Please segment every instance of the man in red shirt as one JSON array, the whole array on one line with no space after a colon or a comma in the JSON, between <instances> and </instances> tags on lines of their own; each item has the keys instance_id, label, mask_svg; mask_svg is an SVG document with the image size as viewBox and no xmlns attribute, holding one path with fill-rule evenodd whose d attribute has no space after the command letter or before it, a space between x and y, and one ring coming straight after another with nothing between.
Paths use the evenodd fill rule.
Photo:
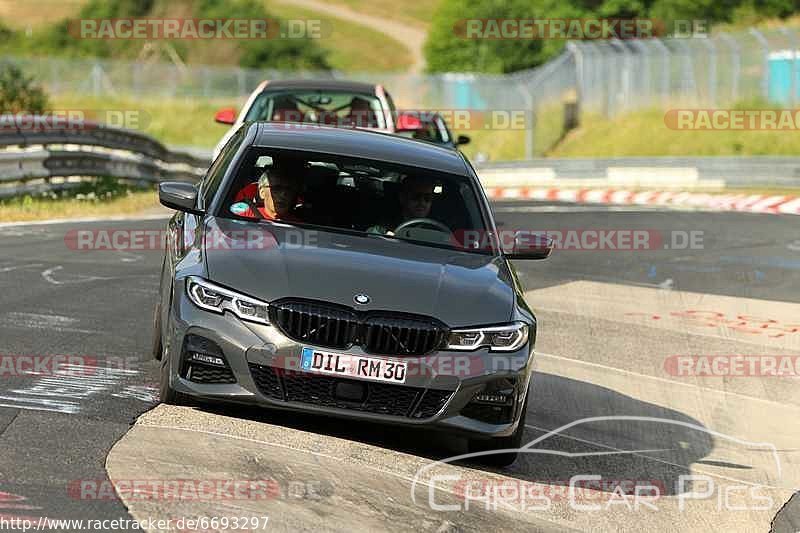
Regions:
<instances>
[{"instance_id":1,"label":"man in red shirt","mask_svg":"<svg viewBox=\"0 0 800 533\"><path fill-rule=\"evenodd\" d=\"M295 211L298 201L300 187L298 179L289 177L277 169L264 170L255 188L252 184L246 187L237 195L236 202L231 210L236 214L243 217L294 222L301 222ZM255 194L256 189L259 194L256 198Z\"/></svg>"}]
</instances>

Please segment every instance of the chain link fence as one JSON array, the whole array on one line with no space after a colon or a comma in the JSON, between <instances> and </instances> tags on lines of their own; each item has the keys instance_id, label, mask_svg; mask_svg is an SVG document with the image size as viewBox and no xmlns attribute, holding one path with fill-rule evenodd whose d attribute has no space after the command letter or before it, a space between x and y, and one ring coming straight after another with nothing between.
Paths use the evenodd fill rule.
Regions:
<instances>
[{"instance_id":1,"label":"chain link fence","mask_svg":"<svg viewBox=\"0 0 800 533\"><path fill-rule=\"evenodd\" d=\"M706 37L570 43L569 48L576 57L578 88L582 109L609 117L629 111L644 108L665 108L679 106L704 106L715 107L745 102L763 105L776 104L794 107L798 100L800 65L800 35L787 27L763 31L755 30L735 34L721 33Z\"/></svg>"},{"instance_id":2,"label":"chain link fence","mask_svg":"<svg viewBox=\"0 0 800 533\"><path fill-rule=\"evenodd\" d=\"M212 66L188 67L169 64L47 58L13 59L41 82L51 94L73 94L138 98L161 98L244 99L263 79L312 78L342 78L382 84L391 92L399 108L479 112L518 110L526 112L526 127L516 131L472 131L483 142L514 142L518 149L509 158L528 159L545 154L565 133L565 103L574 102L581 113L596 113L606 117L645 108L669 109L684 106L724 106L743 102L796 107L800 94L800 33L785 27L768 30L752 30L735 34L719 33L709 37L569 42L560 56L537 68L503 76L468 74L359 74L332 72L292 72Z\"/></svg>"}]
</instances>

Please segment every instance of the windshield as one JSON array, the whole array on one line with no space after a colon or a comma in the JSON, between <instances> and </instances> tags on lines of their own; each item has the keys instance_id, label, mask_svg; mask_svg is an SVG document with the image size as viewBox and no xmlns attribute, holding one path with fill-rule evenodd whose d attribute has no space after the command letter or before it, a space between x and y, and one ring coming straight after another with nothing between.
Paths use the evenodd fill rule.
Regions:
<instances>
[{"instance_id":1,"label":"windshield","mask_svg":"<svg viewBox=\"0 0 800 533\"><path fill-rule=\"evenodd\" d=\"M451 141L446 128L441 118L435 117L431 119L420 119L420 123L418 128L411 130L406 130L398 132L397 134L404 137L431 142L439 144L445 144Z\"/></svg>"},{"instance_id":2,"label":"windshield","mask_svg":"<svg viewBox=\"0 0 800 533\"><path fill-rule=\"evenodd\" d=\"M235 178L227 192L221 216L254 220L270 220L311 225L392 239L412 241L418 244L451 247L478 253L492 253L491 247L477 245L474 238L466 239L468 235L487 234L484 219L474 187L467 177L383 162L331 155L260 148L251 148L244 158Z\"/></svg>"},{"instance_id":3,"label":"windshield","mask_svg":"<svg viewBox=\"0 0 800 533\"><path fill-rule=\"evenodd\" d=\"M345 91L320 91L299 90L295 91L266 91L258 96L246 115L246 121L304 122L336 126L343 126L385 129L387 125L380 101L375 95Z\"/></svg>"}]
</instances>

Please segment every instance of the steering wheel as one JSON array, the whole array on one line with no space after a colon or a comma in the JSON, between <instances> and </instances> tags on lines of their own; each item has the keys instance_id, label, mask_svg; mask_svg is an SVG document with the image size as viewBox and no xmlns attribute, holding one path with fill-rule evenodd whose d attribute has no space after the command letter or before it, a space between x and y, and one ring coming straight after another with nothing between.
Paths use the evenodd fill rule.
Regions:
<instances>
[{"instance_id":1,"label":"steering wheel","mask_svg":"<svg viewBox=\"0 0 800 533\"><path fill-rule=\"evenodd\" d=\"M399 233L402 230L415 226L425 226L432 227L448 234L451 234L451 230L445 225L439 221L428 218L415 218L417 219L412 219L405 222L396 227L395 234Z\"/></svg>"}]
</instances>

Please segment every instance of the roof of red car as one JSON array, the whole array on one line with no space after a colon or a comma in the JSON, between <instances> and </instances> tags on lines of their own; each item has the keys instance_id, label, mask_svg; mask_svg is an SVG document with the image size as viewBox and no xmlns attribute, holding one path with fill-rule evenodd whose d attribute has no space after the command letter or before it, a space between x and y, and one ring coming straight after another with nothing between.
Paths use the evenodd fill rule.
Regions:
<instances>
[{"instance_id":1,"label":"roof of red car","mask_svg":"<svg viewBox=\"0 0 800 533\"><path fill-rule=\"evenodd\" d=\"M310 90L319 90L346 91L360 93L375 93L376 85L367 83L340 80L326 79L319 80L307 79L301 79L297 80L270 80L265 90L269 91L277 89Z\"/></svg>"}]
</instances>

